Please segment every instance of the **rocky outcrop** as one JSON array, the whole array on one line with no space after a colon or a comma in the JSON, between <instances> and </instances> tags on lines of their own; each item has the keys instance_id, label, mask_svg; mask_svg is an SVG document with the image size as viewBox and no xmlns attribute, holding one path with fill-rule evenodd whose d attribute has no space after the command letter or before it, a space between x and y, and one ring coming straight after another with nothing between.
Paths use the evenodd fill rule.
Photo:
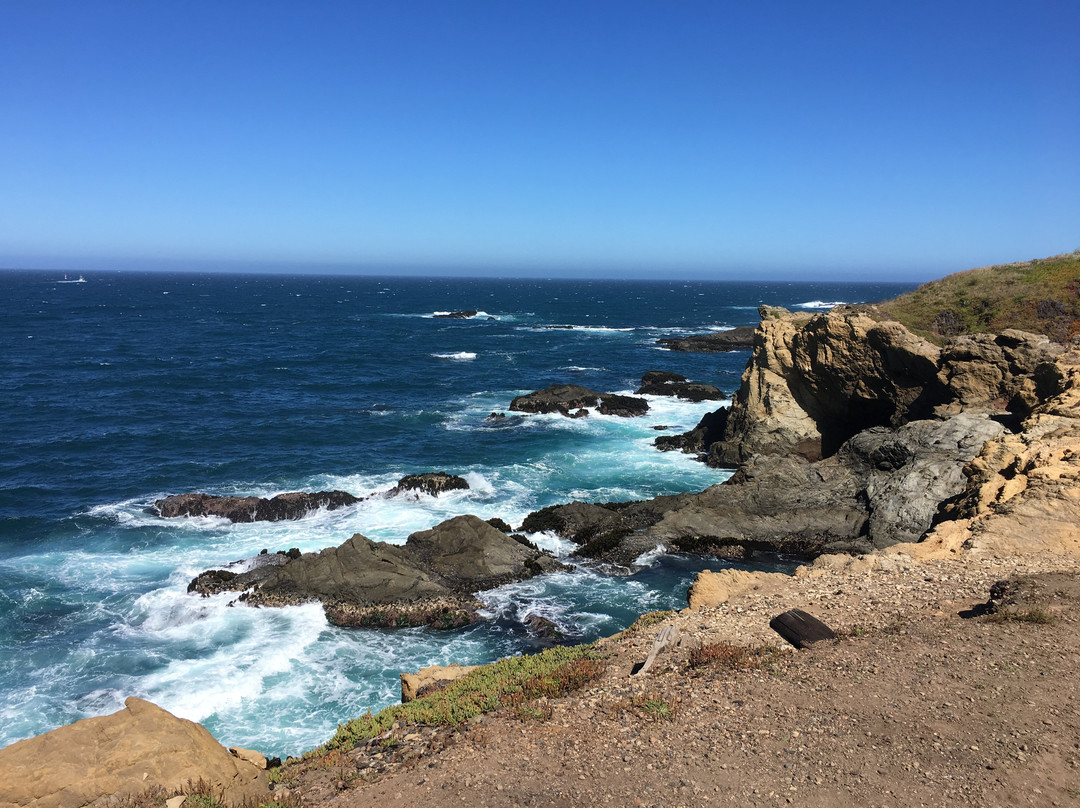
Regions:
<instances>
[{"instance_id":1,"label":"rocky outcrop","mask_svg":"<svg viewBox=\"0 0 1080 808\"><path fill-rule=\"evenodd\" d=\"M577 417L588 413L590 407L603 414L631 417L643 415L649 410L647 401L637 398L612 394L601 394L579 385L554 385L542 390L514 398L509 407L511 411L530 413L560 413L565 416Z\"/></svg>"},{"instance_id":2,"label":"rocky outcrop","mask_svg":"<svg viewBox=\"0 0 1080 808\"><path fill-rule=\"evenodd\" d=\"M1080 462L1080 351L1073 349L1059 358L1058 366L1065 389L1041 406L1023 422L1021 431L987 442L965 470L966 484L961 494L943 508L940 520L919 545L902 548L908 554L928 557L953 555L962 552L993 555L1024 553L1080 553Z\"/></svg>"},{"instance_id":3,"label":"rocky outcrop","mask_svg":"<svg viewBox=\"0 0 1080 808\"><path fill-rule=\"evenodd\" d=\"M776 456L760 455L742 465L729 481L699 493L654 498L650 501L596 505L580 503L548 508L527 517L522 529L550 529L583 545L576 554L626 565L658 544L674 550L743 559L763 551L779 551L811 557L826 551L864 552L902 542L916 542L932 527L941 503L959 495L965 488L964 468L986 442L1004 435L1004 426L985 415L964 413L947 419L912 422L894 430L876 427L853 436L835 456L814 463L796 455Z\"/></svg>"},{"instance_id":4,"label":"rocky outcrop","mask_svg":"<svg viewBox=\"0 0 1080 808\"><path fill-rule=\"evenodd\" d=\"M698 573L687 594L689 610L694 611L714 607L725 603L732 598L751 591L765 591L784 585L789 579L788 575L781 573L753 572L734 569L726 569L718 572L707 570Z\"/></svg>"},{"instance_id":5,"label":"rocky outcrop","mask_svg":"<svg viewBox=\"0 0 1080 808\"><path fill-rule=\"evenodd\" d=\"M410 536L404 546L374 542L357 533L340 546L300 556L279 566L265 567L228 577L216 569L199 575L188 590L210 595L221 591L245 592L241 599L254 606L280 606L320 600L331 623L349 626L372 625L396 626L427 625L450 629L476 620L479 606L472 593L563 568L553 557L512 537L473 515L462 515Z\"/></svg>"},{"instance_id":6,"label":"rocky outcrop","mask_svg":"<svg viewBox=\"0 0 1080 808\"><path fill-rule=\"evenodd\" d=\"M1025 414L1061 390L1062 378L1053 360L1063 350L1045 337L1014 331L956 339L943 349L915 335L896 322L878 321L862 310L844 306L813 316L764 307L753 353L734 399L724 438L713 454L718 463L734 466L758 454L797 454L813 461L834 454L845 441L865 429L877 426L894 428L911 421L964 412Z\"/></svg>"},{"instance_id":7,"label":"rocky outcrop","mask_svg":"<svg viewBox=\"0 0 1080 808\"><path fill-rule=\"evenodd\" d=\"M654 439L654 446L660 451L669 451L676 450L691 454L696 454L706 458L712 446L723 438L730 410L725 407L710 413L706 413L695 427L690 431L678 435L662 436Z\"/></svg>"},{"instance_id":8,"label":"rocky outcrop","mask_svg":"<svg viewBox=\"0 0 1080 808\"><path fill-rule=\"evenodd\" d=\"M691 382L686 377L676 373L661 371L648 371L642 376L640 388L635 393L641 395L671 396L694 402L724 399L724 393L713 385Z\"/></svg>"},{"instance_id":9,"label":"rocky outcrop","mask_svg":"<svg viewBox=\"0 0 1080 808\"><path fill-rule=\"evenodd\" d=\"M437 319L467 319L476 316L479 312L476 310L461 310L463 311L447 312L435 312L432 316Z\"/></svg>"},{"instance_id":10,"label":"rocky outcrop","mask_svg":"<svg viewBox=\"0 0 1080 808\"><path fill-rule=\"evenodd\" d=\"M444 472L435 472L409 475L399 480L395 488L388 491L387 496L395 496L406 491L418 491L435 497L447 491L458 490L467 490L470 486L464 478Z\"/></svg>"},{"instance_id":11,"label":"rocky outcrop","mask_svg":"<svg viewBox=\"0 0 1080 808\"><path fill-rule=\"evenodd\" d=\"M665 338L657 340L657 344L673 351L715 353L750 349L754 347L755 331L754 326L740 326L729 330L701 335L696 335L684 338Z\"/></svg>"},{"instance_id":12,"label":"rocky outcrop","mask_svg":"<svg viewBox=\"0 0 1080 808\"><path fill-rule=\"evenodd\" d=\"M798 454L812 461L833 454L849 437L871 426L898 426L906 421L931 416L934 406L947 399L938 375L939 349L893 321L881 323L856 310L840 307L819 315L792 314L782 309L761 307L762 322L757 333L754 350L734 400L719 458L733 466L756 454Z\"/></svg>"},{"instance_id":13,"label":"rocky outcrop","mask_svg":"<svg viewBox=\"0 0 1080 808\"><path fill-rule=\"evenodd\" d=\"M0 805L27 808L78 808L122 802L155 787L176 795L191 783L203 780L229 804L257 803L270 797L263 768L229 753L202 726L176 717L146 700L127 698L124 709L111 715L82 720L39 736L18 742L0 750L0 770L3 774Z\"/></svg>"},{"instance_id":14,"label":"rocky outcrop","mask_svg":"<svg viewBox=\"0 0 1080 808\"><path fill-rule=\"evenodd\" d=\"M401 689L401 703L407 703L437 690L444 688L450 683L467 675L480 667L473 665L467 666L453 664L445 666L434 665L421 669L416 673L400 673Z\"/></svg>"},{"instance_id":15,"label":"rocky outcrop","mask_svg":"<svg viewBox=\"0 0 1080 808\"><path fill-rule=\"evenodd\" d=\"M344 491L327 491L311 493L299 492L284 493L269 499L254 497L227 497L198 493L174 495L155 501L154 506L160 516L168 518L187 516L197 517L206 516L223 517L235 523L262 521L281 521L298 519L315 510L322 509L333 510L357 503L360 499Z\"/></svg>"}]
</instances>

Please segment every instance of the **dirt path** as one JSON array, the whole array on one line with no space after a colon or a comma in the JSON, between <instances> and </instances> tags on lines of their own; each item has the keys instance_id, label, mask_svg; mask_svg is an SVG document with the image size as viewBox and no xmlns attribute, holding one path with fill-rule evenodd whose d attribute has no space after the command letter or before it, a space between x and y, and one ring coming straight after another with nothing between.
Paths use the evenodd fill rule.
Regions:
<instances>
[{"instance_id":1,"label":"dirt path","mask_svg":"<svg viewBox=\"0 0 1080 808\"><path fill-rule=\"evenodd\" d=\"M455 744L366 781L352 771L309 777L301 786L305 804L333 807L646 805L651 806L838 806L1029 806L1080 805L1080 578L1074 568L1064 575L1045 572L1058 564L1045 560L968 560L863 570L819 565L812 574L777 588L764 587L717 608L673 617L682 630L683 646L662 656L653 674L630 678L631 665L642 661L659 626L607 642L610 664L603 678L590 689L551 703L548 719L523 721L510 716L489 716L454 736ZM748 644L776 640L767 627L767 618L793 605L808 609L848 635L801 652L780 652L763 668L743 670L711 665L687 668L688 648L703 642L732 639ZM989 583L1015 572L1035 575L1038 605L1052 620L1047 623L961 618L958 613L986 599Z\"/></svg>"}]
</instances>

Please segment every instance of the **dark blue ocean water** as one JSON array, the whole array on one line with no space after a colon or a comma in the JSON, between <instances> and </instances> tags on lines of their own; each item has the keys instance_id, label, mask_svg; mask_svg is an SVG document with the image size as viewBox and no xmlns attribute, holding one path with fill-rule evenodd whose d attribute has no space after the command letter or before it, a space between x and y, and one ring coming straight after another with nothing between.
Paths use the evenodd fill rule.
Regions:
<instances>
[{"instance_id":1,"label":"dark blue ocean water","mask_svg":"<svg viewBox=\"0 0 1080 808\"><path fill-rule=\"evenodd\" d=\"M340 721L395 700L398 672L432 664L485 662L531 647L514 618L540 612L583 641L615 632L646 610L681 606L694 572L712 563L660 555L645 572L623 578L584 568L486 593L492 620L463 631L352 631L329 627L318 606L255 610L186 595L187 581L203 569L278 548L316 549L341 543L355 532L394 543L460 512L500 517L516 525L532 509L573 499L608 501L699 489L725 477L684 455L654 451L655 424L686 430L715 405L654 398L644 418L529 416L492 426L484 418L506 408L513 396L555 383L577 383L603 391L633 391L645 370L672 370L732 392L749 353L698 355L661 351L656 339L755 323L759 303L808 308L889 297L908 287L892 284L638 282L104 273L66 284L59 273L3 272L0 347L0 746L84 717L115 711L129 694L143 696L207 726L220 740L276 754L296 753L326 739ZM148 510L156 497L188 491L267 496L284 491L341 488L360 496L386 490L403 474L437 470L465 475L473 487L438 499L380 499L287 523L234 525L215 519L162 520ZM435 319L434 312L479 310L467 320ZM536 541L564 555L570 548L551 536Z\"/></svg>"}]
</instances>

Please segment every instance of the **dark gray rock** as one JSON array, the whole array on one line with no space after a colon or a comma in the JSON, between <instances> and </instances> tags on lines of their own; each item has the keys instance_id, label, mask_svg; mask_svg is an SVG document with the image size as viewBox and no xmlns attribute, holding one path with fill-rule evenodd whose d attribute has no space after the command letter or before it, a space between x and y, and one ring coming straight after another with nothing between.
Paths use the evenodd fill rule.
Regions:
<instances>
[{"instance_id":1,"label":"dark gray rock","mask_svg":"<svg viewBox=\"0 0 1080 808\"><path fill-rule=\"evenodd\" d=\"M437 313L433 315L434 318L447 319L467 319L476 316L479 312L476 310L464 310L462 311L458 311L446 313Z\"/></svg>"},{"instance_id":2,"label":"dark gray rock","mask_svg":"<svg viewBox=\"0 0 1080 808\"><path fill-rule=\"evenodd\" d=\"M672 351L713 353L752 349L754 345L755 326L740 326L730 330L681 338L665 338L657 340L657 343Z\"/></svg>"},{"instance_id":3,"label":"dark gray rock","mask_svg":"<svg viewBox=\"0 0 1080 808\"><path fill-rule=\"evenodd\" d=\"M647 401L633 397L599 393L579 385L554 385L542 390L514 398L508 408L512 411L531 413L559 413L568 417L582 417L588 414L589 408L594 408L603 414L631 417L643 415L649 410Z\"/></svg>"},{"instance_id":4,"label":"dark gray rock","mask_svg":"<svg viewBox=\"0 0 1080 808\"><path fill-rule=\"evenodd\" d=\"M435 472L409 475L399 480L396 487L388 492L386 496L394 496L407 491L420 491L437 497L443 492L455 490L467 490L470 486L464 478L444 472Z\"/></svg>"},{"instance_id":5,"label":"dark gray rock","mask_svg":"<svg viewBox=\"0 0 1080 808\"><path fill-rule=\"evenodd\" d=\"M304 555L279 566L265 567L232 576L213 569L194 579L188 590L208 595L218 591L239 591L249 605L280 606L320 600L331 622L340 625L431 625L451 628L475 620L479 606L472 593L563 568L555 558L518 541L473 515L462 515L410 536L404 546L374 542L358 533L339 546Z\"/></svg>"},{"instance_id":6,"label":"dark gray rock","mask_svg":"<svg viewBox=\"0 0 1080 808\"><path fill-rule=\"evenodd\" d=\"M708 400L719 400L725 398L724 392L712 385L691 382L680 374L663 371L649 371L643 375L637 395L647 395L670 396L696 402Z\"/></svg>"},{"instance_id":7,"label":"dark gray rock","mask_svg":"<svg viewBox=\"0 0 1080 808\"><path fill-rule=\"evenodd\" d=\"M160 516L170 518L185 516L216 516L226 518L235 523L262 521L278 521L298 519L315 510L322 508L332 510L358 503L360 499L344 491L330 491L313 493L297 492L284 493L269 499L254 497L225 497L199 493L174 495L155 501L155 507Z\"/></svg>"}]
</instances>

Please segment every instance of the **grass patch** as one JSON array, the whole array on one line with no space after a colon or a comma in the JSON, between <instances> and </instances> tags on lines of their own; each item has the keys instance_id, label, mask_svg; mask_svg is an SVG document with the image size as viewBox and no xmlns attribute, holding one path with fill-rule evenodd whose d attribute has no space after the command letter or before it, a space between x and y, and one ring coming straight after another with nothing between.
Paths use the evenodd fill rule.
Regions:
<instances>
[{"instance_id":1,"label":"grass patch","mask_svg":"<svg viewBox=\"0 0 1080 808\"><path fill-rule=\"evenodd\" d=\"M964 334L995 332L1010 328L1048 335L1052 339L1063 342L1080 333L1080 250L1073 253L1011 264L967 270L923 285L911 292L875 306L877 310L923 336L940 343L947 338Z\"/></svg>"},{"instance_id":2,"label":"grass patch","mask_svg":"<svg viewBox=\"0 0 1080 808\"><path fill-rule=\"evenodd\" d=\"M476 670L440 690L406 704L393 705L373 715L369 713L339 726L335 735L323 746L309 754L324 754L331 750L348 749L381 735L396 723L435 726L460 726L476 716L505 706L520 712L528 702L540 698L562 696L597 678L607 666L590 645L551 648L539 654L508 658Z\"/></svg>"},{"instance_id":3,"label":"grass patch","mask_svg":"<svg viewBox=\"0 0 1080 808\"><path fill-rule=\"evenodd\" d=\"M673 610L656 611L649 612L642 615L630 626L622 632L621 636L625 637L630 636L648 628L652 627L668 619L677 613Z\"/></svg>"}]
</instances>

